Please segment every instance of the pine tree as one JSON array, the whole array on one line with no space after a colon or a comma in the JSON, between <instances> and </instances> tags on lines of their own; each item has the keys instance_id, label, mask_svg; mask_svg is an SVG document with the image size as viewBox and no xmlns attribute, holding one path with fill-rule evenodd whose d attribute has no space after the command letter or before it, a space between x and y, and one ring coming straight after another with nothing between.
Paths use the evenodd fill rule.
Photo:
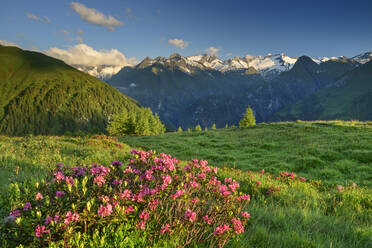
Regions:
<instances>
[{"instance_id":1,"label":"pine tree","mask_svg":"<svg viewBox=\"0 0 372 248\"><path fill-rule=\"evenodd\" d=\"M216 124L214 122L211 129L213 130L216 130Z\"/></svg>"},{"instance_id":2,"label":"pine tree","mask_svg":"<svg viewBox=\"0 0 372 248\"><path fill-rule=\"evenodd\" d=\"M256 122L255 117L253 113L252 108L249 106L244 114L242 119L240 120L239 125L241 127L246 127L256 125Z\"/></svg>"},{"instance_id":3,"label":"pine tree","mask_svg":"<svg viewBox=\"0 0 372 248\"><path fill-rule=\"evenodd\" d=\"M189 127L187 130L188 133L191 133L191 129Z\"/></svg>"},{"instance_id":4,"label":"pine tree","mask_svg":"<svg viewBox=\"0 0 372 248\"><path fill-rule=\"evenodd\" d=\"M226 124L225 127L226 130L228 128L228 124Z\"/></svg>"},{"instance_id":5,"label":"pine tree","mask_svg":"<svg viewBox=\"0 0 372 248\"><path fill-rule=\"evenodd\" d=\"M195 127L195 131L202 131L202 129L200 125L198 125Z\"/></svg>"},{"instance_id":6,"label":"pine tree","mask_svg":"<svg viewBox=\"0 0 372 248\"><path fill-rule=\"evenodd\" d=\"M208 131L208 129L209 128L205 127L204 131Z\"/></svg>"},{"instance_id":7,"label":"pine tree","mask_svg":"<svg viewBox=\"0 0 372 248\"><path fill-rule=\"evenodd\" d=\"M179 126L177 132L180 132L178 133L183 132L182 128L183 127Z\"/></svg>"}]
</instances>

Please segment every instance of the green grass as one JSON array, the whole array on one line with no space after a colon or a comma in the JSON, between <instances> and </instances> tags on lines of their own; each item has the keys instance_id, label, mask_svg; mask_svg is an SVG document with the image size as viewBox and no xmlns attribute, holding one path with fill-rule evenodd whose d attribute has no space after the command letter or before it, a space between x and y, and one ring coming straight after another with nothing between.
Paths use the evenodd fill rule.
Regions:
<instances>
[{"instance_id":1,"label":"green grass","mask_svg":"<svg viewBox=\"0 0 372 248\"><path fill-rule=\"evenodd\" d=\"M281 171L290 171L298 173L310 179L321 179L325 185L348 184L355 182L359 185L372 186L372 130L370 125L363 125L357 122L352 123L344 122L303 122L297 123L261 124L254 127L212 130L206 132L178 133L170 133L158 136L142 137L124 137L119 140L134 147L140 147L146 149L153 149L160 152L170 153L183 160L195 158L208 160L212 165L234 167L245 171L265 169L265 171L277 174Z\"/></svg>"},{"instance_id":2,"label":"green grass","mask_svg":"<svg viewBox=\"0 0 372 248\"><path fill-rule=\"evenodd\" d=\"M220 166L219 174L221 178L232 177L238 180L241 186L241 190L253 196L247 210L251 213L251 220L240 240L233 240L227 247L320 247L363 248L372 247L372 187L371 180L372 156L372 131L366 123L354 123L338 122L319 122L317 123L293 123L263 124L250 128L221 129L217 131L172 133L150 137L126 137L116 140L103 137L84 138L41 136L18 138L0 137L0 219L8 214L13 200L12 196L17 187L22 191L22 185L33 183L43 177L49 169L60 161L72 166L97 162L105 164L117 159L127 161L130 147L141 147L171 154L182 160L189 160L193 158L207 159L209 164ZM293 171L312 180L304 182L281 179L276 181L277 172L286 170ZM280 189L270 194L266 193L271 187ZM336 184L345 185L342 191L337 190ZM256 172L262 168L266 169L264 174ZM352 182L358 183L357 187L351 186ZM255 183L261 181L260 187Z\"/></svg>"}]
</instances>

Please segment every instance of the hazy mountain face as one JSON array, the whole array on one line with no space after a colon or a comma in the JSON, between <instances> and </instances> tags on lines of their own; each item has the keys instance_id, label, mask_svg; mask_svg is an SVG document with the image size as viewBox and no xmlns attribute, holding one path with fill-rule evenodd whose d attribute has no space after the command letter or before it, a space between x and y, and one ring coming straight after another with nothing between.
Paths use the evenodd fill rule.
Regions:
<instances>
[{"instance_id":1,"label":"hazy mountain face","mask_svg":"<svg viewBox=\"0 0 372 248\"><path fill-rule=\"evenodd\" d=\"M163 120L174 126L192 127L198 124L209 126L215 123L219 126L227 124L236 124L247 106L252 105L258 121L268 121L279 110L314 94L323 88L332 87L342 75L362 65L366 60L371 59L370 52L349 59L344 57L330 58L310 58L305 56L298 58L289 57L283 54L274 55L270 54L264 57L257 56L235 57L224 61L214 56L204 55L185 57L178 54L172 54L169 58L159 57L153 59L147 58L134 67L125 67L108 81L112 85L128 95L136 99L142 104L149 107L160 115Z\"/></svg>"}]
</instances>

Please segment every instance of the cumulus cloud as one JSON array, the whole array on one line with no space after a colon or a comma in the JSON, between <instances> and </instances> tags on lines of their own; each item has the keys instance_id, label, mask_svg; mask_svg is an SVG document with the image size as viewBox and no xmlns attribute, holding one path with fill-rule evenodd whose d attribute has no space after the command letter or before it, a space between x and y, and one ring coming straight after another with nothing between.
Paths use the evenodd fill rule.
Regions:
<instances>
[{"instance_id":1,"label":"cumulus cloud","mask_svg":"<svg viewBox=\"0 0 372 248\"><path fill-rule=\"evenodd\" d=\"M4 40L0 40L0 45L7 46L13 46L18 47L20 46L15 43L8 41Z\"/></svg>"},{"instance_id":2,"label":"cumulus cloud","mask_svg":"<svg viewBox=\"0 0 372 248\"><path fill-rule=\"evenodd\" d=\"M107 50L97 50L85 44L77 44L79 45L69 46L66 50L53 47L46 51L44 53L52 57L63 60L64 62L90 74L94 76L112 75L118 72L122 67L127 66L132 66L137 64L138 62L135 57L128 58L124 56L121 52L115 49Z\"/></svg>"},{"instance_id":3,"label":"cumulus cloud","mask_svg":"<svg viewBox=\"0 0 372 248\"><path fill-rule=\"evenodd\" d=\"M204 51L208 54L211 55L218 56L218 53L221 49L213 47L214 46L212 46L208 48Z\"/></svg>"},{"instance_id":4,"label":"cumulus cloud","mask_svg":"<svg viewBox=\"0 0 372 248\"><path fill-rule=\"evenodd\" d=\"M109 31L114 31L117 26L120 26L124 23L111 16L112 15L106 16L101 12L93 8L89 8L82 4L77 2L72 2L71 5L72 9L85 21L92 24L106 27Z\"/></svg>"},{"instance_id":5,"label":"cumulus cloud","mask_svg":"<svg viewBox=\"0 0 372 248\"><path fill-rule=\"evenodd\" d=\"M176 47L181 48L179 49L183 49L186 48L189 44L189 43L181 39L180 39L174 38L176 39L172 39L168 40L168 43L175 46Z\"/></svg>"}]
</instances>

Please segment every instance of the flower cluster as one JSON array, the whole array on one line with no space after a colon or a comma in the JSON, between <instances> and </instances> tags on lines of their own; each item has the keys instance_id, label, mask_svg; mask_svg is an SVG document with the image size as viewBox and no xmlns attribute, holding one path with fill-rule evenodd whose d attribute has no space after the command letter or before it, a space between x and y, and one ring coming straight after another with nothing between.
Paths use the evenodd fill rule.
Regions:
<instances>
[{"instance_id":1,"label":"flower cluster","mask_svg":"<svg viewBox=\"0 0 372 248\"><path fill-rule=\"evenodd\" d=\"M222 246L233 236L244 232L244 226L251 216L248 212L241 212L250 200L250 195L239 193L240 184L231 178L226 178L221 182L217 176L217 168L210 167L206 161L193 160L183 168L180 168L178 160L170 155L148 151L132 150L129 162L126 166L121 161L114 161L106 166L95 163L89 166L70 168L59 163L55 170L38 187L36 192L22 200L17 208L12 210L10 214L16 220L16 229L26 233L30 229L27 225L34 223L32 236L38 242L49 240L66 240L72 232L83 232L91 236L96 230L100 231L107 224L120 226L124 223L133 223L128 232L143 230L150 237L155 237L171 239L173 234L177 234L177 240L185 245L197 242L206 243L213 246Z\"/></svg>"}]
</instances>

